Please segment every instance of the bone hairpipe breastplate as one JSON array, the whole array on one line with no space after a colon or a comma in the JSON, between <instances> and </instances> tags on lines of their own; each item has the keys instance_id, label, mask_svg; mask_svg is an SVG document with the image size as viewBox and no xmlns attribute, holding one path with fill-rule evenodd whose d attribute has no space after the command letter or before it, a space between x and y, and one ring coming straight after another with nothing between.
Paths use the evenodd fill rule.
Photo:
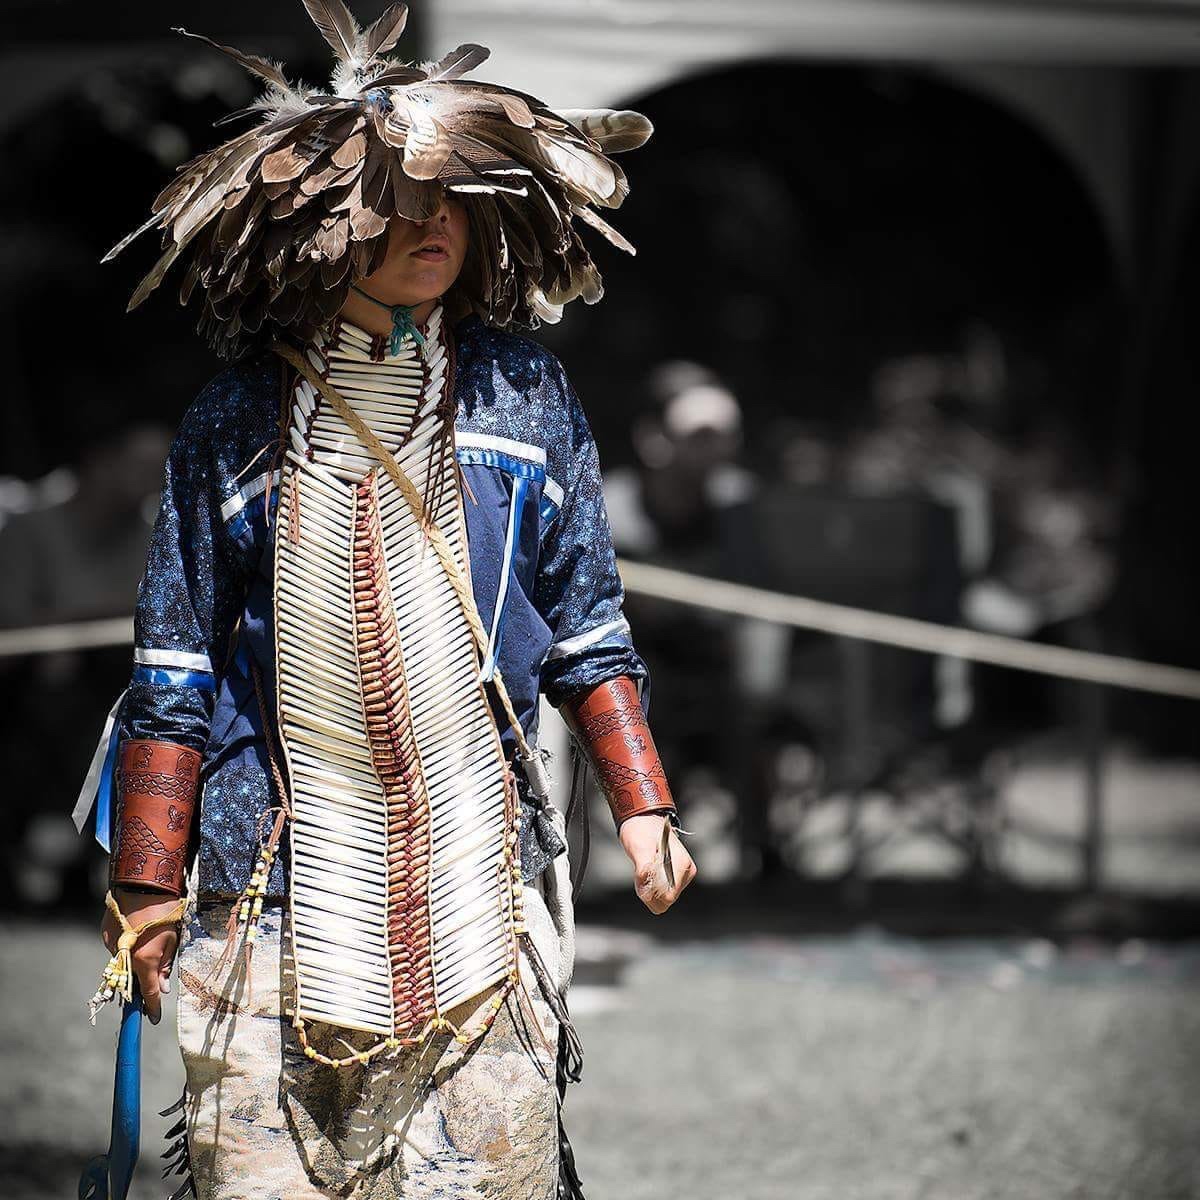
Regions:
<instances>
[{"instance_id":1,"label":"bone hairpipe breastplate","mask_svg":"<svg viewBox=\"0 0 1200 1200\"><path fill-rule=\"evenodd\" d=\"M276 531L277 700L293 811L291 902L295 936L298 1017L376 1032L385 1038L420 1040L450 1009L513 974L520 915L509 864L516 812L497 729L479 675L479 653L446 575L409 504L347 424L301 378L295 386ZM423 349L407 338L398 355L383 354L383 341L340 322L328 342L309 348L309 359L392 452L448 540L461 571L467 571L466 536L453 452L453 406L448 404L448 348L439 304L430 319Z\"/></svg>"}]
</instances>

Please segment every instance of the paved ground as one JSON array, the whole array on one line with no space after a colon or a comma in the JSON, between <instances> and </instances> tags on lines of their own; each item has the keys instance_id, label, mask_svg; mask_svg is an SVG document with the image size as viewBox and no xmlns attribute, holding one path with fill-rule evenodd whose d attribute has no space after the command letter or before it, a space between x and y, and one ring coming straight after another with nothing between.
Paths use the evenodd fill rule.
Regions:
<instances>
[{"instance_id":1,"label":"paved ground","mask_svg":"<svg viewBox=\"0 0 1200 1200\"><path fill-rule=\"evenodd\" d=\"M1064 950L1038 940L909 940L864 929L840 937L694 936L665 947L638 932L585 929L574 1007L585 1046L585 1080L568 1094L567 1121L590 1200L658 1200L664 1195L710 1200L1179 1200L1200 1194L1200 944L1076 942ZM16 1200L74 1196L78 1167L106 1142L114 1018L90 1028L82 1005L102 956L88 929L22 923L0 928L3 1081L0 1085L0 1197ZM181 1077L168 1018L147 1040L148 1110L176 1097ZM164 1195L147 1170L136 1193L138 1199ZM147 1160L158 1151L158 1121L144 1134Z\"/></svg>"},{"instance_id":2,"label":"paved ground","mask_svg":"<svg viewBox=\"0 0 1200 1200\"><path fill-rule=\"evenodd\" d=\"M585 1079L568 1094L567 1123L590 1200L1184 1200L1200 1190L1200 765L1145 762L1117 752L1106 765L1104 885L1121 893L1099 900L1078 897L1083 806L1079 765L1064 757L1025 760L1005 781L997 856L1003 876L970 893L952 879L962 864L936 837L898 835L867 872L867 886L851 897L834 879L846 859L835 837L805 861L810 882L751 886L720 882L736 861L727 833L733 798L716 795L695 811L693 847L707 883L664 919L649 918L629 895L628 865L598 812L572 1004L585 1046ZM80 1165L107 1144L115 1018L111 1012L92 1030L83 1009L104 956L90 925L50 920L0 923L0 1200L73 1197ZM172 1104L183 1085L169 1011L162 1027L147 1031L145 1112ZM43 872L47 905L57 899L55 865L79 847L55 825L25 858ZM165 1196L152 1169L163 1124L151 1116L144 1127L145 1167L134 1200ZM807 815L810 836L843 824L836 796ZM866 814L879 833L898 829L901 815L880 801Z\"/></svg>"}]
</instances>

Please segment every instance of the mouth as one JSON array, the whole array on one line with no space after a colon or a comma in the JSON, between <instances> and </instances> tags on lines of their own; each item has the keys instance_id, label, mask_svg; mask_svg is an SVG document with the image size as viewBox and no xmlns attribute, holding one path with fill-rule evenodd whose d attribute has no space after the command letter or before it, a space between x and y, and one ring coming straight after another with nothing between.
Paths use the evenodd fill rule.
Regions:
<instances>
[{"instance_id":1,"label":"mouth","mask_svg":"<svg viewBox=\"0 0 1200 1200\"><path fill-rule=\"evenodd\" d=\"M411 254L427 262L443 262L449 258L448 245L446 238L433 238Z\"/></svg>"}]
</instances>

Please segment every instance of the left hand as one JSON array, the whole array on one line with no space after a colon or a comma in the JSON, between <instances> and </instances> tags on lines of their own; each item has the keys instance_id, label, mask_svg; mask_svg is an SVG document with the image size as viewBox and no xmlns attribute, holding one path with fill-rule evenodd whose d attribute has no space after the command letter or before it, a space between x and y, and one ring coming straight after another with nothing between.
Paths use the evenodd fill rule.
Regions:
<instances>
[{"instance_id":1,"label":"left hand","mask_svg":"<svg viewBox=\"0 0 1200 1200\"><path fill-rule=\"evenodd\" d=\"M696 865L672 826L669 833L669 851L674 883L668 877L662 853L664 826L669 826L668 818L663 813L645 813L629 817L622 822L618 830L619 840L633 864L636 894L652 913L661 914L669 908L696 876Z\"/></svg>"},{"instance_id":2,"label":"left hand","mask_svg":"<svg viewBox=\"0 0 1200 1200\"><path fill-rule=\"evenodd\" d=\"M169 981L179 940L179 923L149 929L140 937L131 954L132 966L140 987L148 1020L156 1026L161 1019L161 995L170 992ZM113 891L114 900L131 925L138 926L149 920L168 915L178 907L178 897L165 893L152 894L130 891L117 887ZM115 954L122 929L106 906L101 929L101 936L110 954Z\"/></svg>"}]
</instances>

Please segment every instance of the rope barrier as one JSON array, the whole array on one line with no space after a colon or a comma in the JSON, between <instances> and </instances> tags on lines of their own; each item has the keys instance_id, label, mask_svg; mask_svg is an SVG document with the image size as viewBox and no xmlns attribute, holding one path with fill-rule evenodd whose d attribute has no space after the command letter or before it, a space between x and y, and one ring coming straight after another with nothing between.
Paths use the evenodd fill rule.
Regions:
<instances>
[{"instance_id":1,"label":"rope barrier","mask_svg":"<svg viewBox=\"0 0 1200 1200\"><path fill-rule=\"evenodd\" d=\"M617 561L627 592L743 618L748 618L916 651L1001 666L1042 675L1200 701L1200 671L1141 661L1130 658L1047 645L795 596L626 560ZM131 618L111 619L0 631L0 658L71 651L131 644L134 635Z\"/></svg>"},{"instance_id":2,"label":"rope barrier","mask_svg":"<svg viewBox=\"0 0 1200 1200\"><path fill-rule=\"evenodd\" d=\"M0 658L18 656L38 655L128 645L133 643L133 621L131 616L0 631Z\"/></svg>"},{"instance_id":3,"label":"rope barrier","mask_svg":"<svg viewBox=\"0 0 1200 1200\"><path fill-rule=\"evenodd\" d=\"M621 559L618 564L626 589L630 592L739 617L755 619L922 652L1002 666L1048 676L1191 699L1200 699L1200 671L1150 663L1128 658L1047 645L789 595Z\"/></svg>"}]
</instances>

